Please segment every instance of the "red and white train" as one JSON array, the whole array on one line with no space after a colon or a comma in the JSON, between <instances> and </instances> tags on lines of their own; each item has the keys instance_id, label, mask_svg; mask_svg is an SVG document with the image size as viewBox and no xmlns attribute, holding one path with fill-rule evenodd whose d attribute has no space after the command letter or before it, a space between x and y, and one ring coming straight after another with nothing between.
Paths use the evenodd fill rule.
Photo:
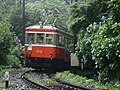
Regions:
<instances>
[{"instance_id":1,"label":"red and white train","mask_svg":"<svg viewBox=\"0 0 120 90\"><path fill-rule=\"evenodd\" d=\"M26 62L26 66L38 69L45 68L58 68L56 69L66 68L70 66L70 48L73 48L71 47L70 47L73 37L72 35L68 33L66 29L62 27L54 25L32 25L34 26L27 27L25 30L25 44L24 55L26 59L25 64Z\"/></svg>"}]
</instances>

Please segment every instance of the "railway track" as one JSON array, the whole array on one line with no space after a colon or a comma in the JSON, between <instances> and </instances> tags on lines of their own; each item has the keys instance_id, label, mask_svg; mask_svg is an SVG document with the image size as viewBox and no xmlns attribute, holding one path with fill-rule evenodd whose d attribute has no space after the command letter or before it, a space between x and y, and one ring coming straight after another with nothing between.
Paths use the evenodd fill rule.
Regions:
<instances>
[{"instance_id":1,"label":"railway track","mask_svg":"<svg viewBox=\"0 0 120 90\"><path fill-rule=\"evenodd\" d=\"M36 83L31 80L30 80L24 76L26 75L24 74L29 73L33 71L28 71L24 73L21 75L21 77L23 80L24 81L31 86L39 90L51 90L51 89L47 87Z\"/></svg>"},{"instance_id":2,"label":"railway track","mask_svg":"<svg viewBox=\"0 0 120 90\"><path fill-rule=\"evenodd\" d=\"M97 89L85 87L83 86L79 86L72 84L69 83L65 81L61 80L57 78L54 78L54 80L58 83L57 86L49 85L45 84L45 85L41 83L42 84L39 84L33 81L26 77L26 74L32 73L36 71L32 70L34 71L28 71L26 72L21 76L24 82L27 82L25 83L30 84L28 85L37 89L35 90L97 90ZM53 78L53 74L49 74L49 77L52 78ZM39 72L35 72L37 73L39 73L39 75L43 75ZM39 78L37 78L41 80L43 79ZM44 77L42 76L41 76L42 78Z\"/></svg>"}]
</instances>

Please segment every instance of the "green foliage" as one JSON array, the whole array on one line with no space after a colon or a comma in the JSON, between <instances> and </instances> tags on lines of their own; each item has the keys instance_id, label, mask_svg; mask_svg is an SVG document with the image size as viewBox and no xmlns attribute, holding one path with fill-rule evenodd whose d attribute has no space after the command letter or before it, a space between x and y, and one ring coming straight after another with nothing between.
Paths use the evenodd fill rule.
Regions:
<instances>
[{"instance_id":1,"label":"green foliage","mask_svg":"<svg viewBox=\"0 0 120 90\"><path fill-rule=\"evenodd\" d=\"M6 64L6 65L10 66L14 68L19 68L20 66L20 62L19 58L15 57L17 56L11 55L7 55Z\"/></svg>"},{"instance_id":2,"label":"green foliage","mask_svg":"<svg viewBox=\"0 0 120 90\"><path fill-rule=\"evenodd\" d=\"M19 56L21 52L20 51L20 45L17 45L12 49L11 54Z\"/></svg>"},{"instance_id":3,"label":"green foliage","mask_svg":"<svg viewBox=\"0 0 120 90\"><path fill-rule=\"evenodd\" d=\"M109 83L107 83L104 85L92 79L88 79L85 77L84 77L77 75L74 74L69 72L70 71L66 71L62 72L58 72L56 75L56 78L58 78L64 81L67 81L68 82L79 86L82 85L89 87L98 89L99 90L119 90L120 86L120 82L118 81L114 82L112 81Z\"/></svg>"},{"instance_id":4,"label":"green foliage","mask_svg":"<svg viewBox=\"0 0 120 90\"><path fill-rule=\"evenodd\" d=\"M11 10L10 18L9 19L10 24L11 22L12 28L11 26L11 31L14 31L16 35L20 35L18 34L22 33L22 14L21 16L22 8L20 6L19 8L15 8L13 11Z\"/></svg>"},{"instance_id":5,"label":"green foliage","mask_svg":"<svg viewBox=\"0 0 120 90\"><path fill-rule=\"evenodd\" d=\"M98 67L100 71L99 72L100 77L99 78L100 80L104 80L105 78L109 79L113 79L116 78L120 79L120 59L119 61L120 53L120 40L119 42L120 36L120 31L119 33L120 27L120 23L118 23L114 22L112 18L109 18L105 20L105 17L103 21L104 22L99 22L98 24L94 23L90 25L86 28L87 32L84 32L84 37L79 36L79 42L77 44L77 53L80 59L83 59L87 64L88 60L90 62L94 62L96 63L96 67ZM81 33L82 35L82 32ZM89 68L89 65L88 66Z\"/></svg>"},{"instance_id":6,"label":"green foliage","mask_svg":"<svg viewBox=\"0 0 120 90\"><path fill-rule=\"evenodd\" d=\"M74 34L78 34L78 32L82 29L84 30L88 25L94 22L99 22L101 17L104 15L106 15L107 10L107 6L109 5L106 4L107 0L102 1L102 2L98 0L86 0L88 1L77 2L72 5L71 4L70 11L70 15L71 15L69 19L69 26L73 33Z\"/></svg>"},{"instance_id":7,"label":"green foliage","mask_svg":"<svg viewBox=\"0 0 120 90\"><path fill-rule=\"evenodd\" d=\"M98 27L100 28L94 29L97 31L94 36L93 39L91 47L92 45L92 51L91 51L94 58L95 56L95 59L97 63L98 64L101 71L101 73L104 77L102 78L105 78L107 76L109 79L116 78L120 79L120 58L119 60L120 54L120 47L119 49L120 45L120 41L119 43L120 35L119 31L120 29L120 23L112 22L114 21L110 18L108 18L104 23L100 24L98 24Z\"/></svg>"},{"instance_id":8,"label":"green foliage","mask_svg":"<svg viewBox=\"0 0 120 90\"><path fill-rule=\"evenodd\" d=\"M13 33L11 32L10 31L10 26L11 26L8 21L0 21L0 55L1 61L0 59L0 64L3 64L6 56L10 51L10 47L12 42L12 37Z\"/></svg>"},{"instance_id":9,"label":"green foliage","mask_svg":"<svg viewBox=\"0 0 120 90\"><path fill-rule=\"evenodd\" d=\"M15 42L13 41L14 35L14 33L10 31L13 29L14 29L15 32L15 30L14 26L18 27L16 23L18 17L16 14L16 18L14 14L17 10L19 8L14 8L18 6L18 1L16 0L0 0L0 11L1 9L0 14L0 65L5 65L6 67L6 65L10 66L11 65L13 67L18 67L19 62L17 58L15 56L9 55L7 54L11 54L11 52L15 45L14 46ZM13 16L15 19L15 20L12 18L9 16ZM17 12L18 14L22 13L19 11ZM9 21L10 19L11 21L11 22ZM14 22L14 23L12 22L13 20ZM18 30L20 29L18 28L17 28ZM16 61L13 60L15 59ZM19 12L20 12L20 13L18 13Z\"/></svg>"},{"instance_id":10,"label":"green foliage","mask_svg":"<svg viewBox=\"0 0 120 90\"><path fill-rule=\"evenodd\" d=\"M14 7L18 4L18 0L0 0L0 11L2 14L2 16L1 16L3 20L6 19L8 20L10 15L10 13L13 13L11 11L16 8Z\"/></svg>"},{"instance_id":11,"label":"green foliage","mask_svg":"<svg viewBox=\"0 0 120 90\"><path fill-rule=\"evenodd\" d=\"M44 0L40 1L36 0L37 1L27 1L26 5L25 6L26 10L25 8L25 21L26 27L31 25L38 24L40 23L38 22L45 22L49 24L49 23L52 24L56 19L56 24L64 26L67 26L67 22L69 14L68 11L68 4L67 6L65 1L63 1L63 2L59 0L48 0L42 1ZM19 1L16 1L16 3L14 2L12 2L11 6L11 10L7 9L11 12L8 12L8 14L9 20L11 24L12 25L11 30L15 32L17 36L18 35L22 33L21 29L22 31L22 4L20 7Z\"/></svg>"},{"instance_id":12,"label":"green foliage","mask_svg":"<svg viewBox=\"0 0 120 90\"><path fill-rule=\"evenodd\" d=\"M60 0L53 0L55 1L51 0L45 0L44 2L42 1L37 1L33 3L27 3L26 6L26 14L28 18L28 21L26 25L28 26L32 24L32 25L35 24L39 23L41 20L41 22L45 22L47 19L47 23L51 23L50 24L54 22L55 18L57 18L56 24L60 25L65 26L67 25L66 21L68 20L68 10L67 12L68 5L66 5L65 1L61 2Z\"/></svg>"},{"instance_id":13,"label":"green foliage","mask_svg":"<svg viewBox=\"0 0 120 90\"><path fill-rule=\"evenodd\" d=\"M70 10L69 25L70 29L72 30L73 34L78 35L78 40L76 50L77 50L76 52L79 58L83 60L84 60L84 66L88 68L85 69L90 69L90 70L96 67L96 71L99 71L99 75L100 75L99 79L103 80L104 78L111 79L116 78L120 79L120 67L119 52L120 48L119 43L119 31L120 27L119 24L120 12L119 14L120 8L120 1L118 0L89 0L85 1L77 2L71 5ZM111 18L108 17L113 17ZM96 62L96 66L95 64ZM106 19L107 18L109 19Z\"/></svg>"},{"instance_id":14,"label":"green foliage","mask_svg":"<svg viewBox=\"0 0 120 90\"><path fill-rule=\"evenodd\" d=\"M110 9L109 13L110 11L110 15L113 15L114 19L116 22L120 22L120 18L119 20L120 16L120 0L109 0L108 3L108 8Z\"/></svg>"},{"instance_id":15,"label":"green foliage","mask_svg":"<svg viewBox=\"0 0 120 90\"><path fill-rule=\"evenodd\" d=\"M22 9L20 5L20 1L18 0L0 0L0 22L1 20L5 20L9 21L9 23L13 26L10 27L11 31L14 31L18 36L18 33L20 33L21 28L22 24L21 26L22 22L22 18L21 20L22 16L22 12L21 9Z\"/></svg>"},{"instance_id":16,"label":"green foliage","mask_svg":"<svg viewBox=\"0 0 120 90\"><path fill-rule=\"evenodd\" d=\"M21 63L23 66L25 61L24 55L24 51L21 49L24 48L20 45L16 45L16 47L15 45L11 52L12 55L14 55L14 57L18 58L20 62L20 63L17 64L20 64Z\"/></svg>"},{"instance_id":17,"label":"green foliage","mask_svg":"<svg viewBox=\"0 0 120 90\"><path fill-rule=\"evenodd\" d=\"M5 88L5 82L0 82L0 88ZM11 82L9 82L9 87L13 87L11 86L15 85Z\"/></svg>"}]
</instances>

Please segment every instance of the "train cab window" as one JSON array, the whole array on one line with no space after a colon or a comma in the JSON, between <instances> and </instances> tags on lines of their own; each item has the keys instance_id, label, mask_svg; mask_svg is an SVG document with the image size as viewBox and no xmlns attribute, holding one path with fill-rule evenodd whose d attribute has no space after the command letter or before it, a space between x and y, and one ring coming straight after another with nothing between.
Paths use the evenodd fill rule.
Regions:
<instances>
[{"instance_id":1,"label":"train cab window","mask_svg":"<svg viewBox=\"0 0 120 90\"><path fill-rule=\"evenodd\" d=\"M54 36L53 34L46 34L46 44L53 44Z\"/></svg>"},{"instance_id":2,"label":"train cab window","mask_svg":"<svg viewBox=\"0 0 120 90\"><path fill-rule=\"evenodd\" d=\"M34 33L28 33L27 36L27 43L30 43L28 42L33 43L34 43Z\"/></svg>"},{"instance_id":3,"label":"train cab window","mask_svg":"<svg viewBox=\"0 0 120 90\"><path fill-rule=\"evenodd\" d=\"M36 44L42 44L40 45L44 44L44 34L38 33L37 32L36 39Z\"/></svg>"}]
</instances>

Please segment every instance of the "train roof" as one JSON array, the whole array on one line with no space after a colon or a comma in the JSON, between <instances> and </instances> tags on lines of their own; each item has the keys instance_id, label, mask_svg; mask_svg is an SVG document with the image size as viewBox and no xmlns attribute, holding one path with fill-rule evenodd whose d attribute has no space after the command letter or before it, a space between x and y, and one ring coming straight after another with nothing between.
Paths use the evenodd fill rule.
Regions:
<instances>
[{"instance_id":1,"label":"train roof","mask_svg":"<svg viewBox=\"0 0 120 90\"><path fill-rule=\"evenodd\" d=\"M61 26L55 25L41 25L43 26L39 25L32 25L34 26L30 26L25 29L45 29L54 30L52 29L57 30L58 30L66 32L67 32L69 31L65 28Z\"/></svg>"}]
</instances>

